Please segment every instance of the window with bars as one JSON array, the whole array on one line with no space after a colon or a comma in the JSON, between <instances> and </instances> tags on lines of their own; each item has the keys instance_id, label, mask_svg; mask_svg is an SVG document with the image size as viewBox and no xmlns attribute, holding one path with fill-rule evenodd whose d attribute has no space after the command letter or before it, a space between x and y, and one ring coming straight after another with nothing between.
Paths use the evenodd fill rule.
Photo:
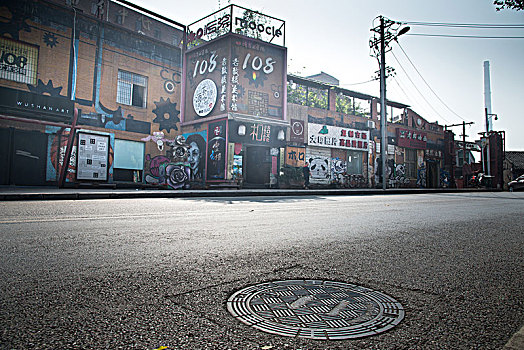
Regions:
<instances>
[{"instance_id":1,"label":"window with bars","mask_svg":"<svg viewBox=\"0 0 524 350\"><path fill-rule=\"evenodd\" d=\"M144 108L146 107L147 93L147 86L148 78L144 76L125 71L119 70L118 73L117 96L117 103L139 107Z\"/></svg>"},{"instance_id":2,"label":"window with bars","mask_svg":"<svg viewBox=\"0 0 524 350\"><path fill-rule=\"evenodd\" d=\"M36 85L37 79L37 73L38 57L39 51L38 47L2 37L0 40L0 78L27 84Z\"/></svg>"}]
</instances>

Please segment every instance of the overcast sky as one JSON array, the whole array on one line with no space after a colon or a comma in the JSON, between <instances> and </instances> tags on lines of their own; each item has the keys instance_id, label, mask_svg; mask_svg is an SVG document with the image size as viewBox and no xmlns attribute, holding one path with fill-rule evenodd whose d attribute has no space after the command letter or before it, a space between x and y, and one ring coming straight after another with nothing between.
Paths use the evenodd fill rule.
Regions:
<instances>
[{"instance_id":1,"label":"overcast sky","mask_svg":"<svg viewBox=\"0 0 524 350\"><path fill-rule=\"evenodd\" d=\"M377 60L370 56L369 43L374 18L380 14L392 20L404 22L429 22L465 24L514 24L522 26L514 29L478 28L458 28L412 25L409 32L399 38L400 48L395 42L386 57L387 65L395 68L396 76L387 79L387 99L407 104L426 119L443 125L470 122L476 123L466 128L469 141L479 139L478 132L485 131L484 102L484 61L489 60L491 69L492 113L498 114L498 120L494 122L494 130L504 130L506 134L506 150L524 150L524 39L485 39L417 36L412 34L524 37L524 11L505 10L497 12L491 0L445 0L433 1L411 0L377 0L373 1L339 0L239 0L235 1L215 0L170 1L166 0L130 0L134 3L184 24L189 24L231 3L246 7L286 21L285 39L288 50L288 72L303 76L312 75L323 71L338 78L342 87L376 96L380 95L378 80L358 85L372 79L378 69ZM462 132L462 127L453 128L457 139Z\"/></svg>"}]
</instances>

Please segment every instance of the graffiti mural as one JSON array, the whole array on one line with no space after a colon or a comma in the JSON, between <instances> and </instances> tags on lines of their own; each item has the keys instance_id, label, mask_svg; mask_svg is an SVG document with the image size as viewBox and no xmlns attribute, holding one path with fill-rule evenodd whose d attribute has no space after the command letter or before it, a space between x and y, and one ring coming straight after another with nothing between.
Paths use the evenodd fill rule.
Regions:
<instances>
[{"instance_id":1,"label":"graffiti mural","mask_svg":"<svg viewBox=\"0 0 524 350\"><path fill-rule=\"evenodd\" d=\"M190 171L190 180L193 181L203 180L204 176L205 159L206 145L207 130L196 133L182 134L186 139L186 143L189 147L188 152L188 160Z\"/></svg>"},{"instance_id":2,"label":"graffiti mural","mask_svg":"<svg viewBox=\"0 0 524 350\"><path fill-rule=\"evenodd\" d=\"M146 183L158 185L159 184L166 184L165 169L165 164L169 163L170 159L163 155L153 157L152 158L150 154L146 154L146 161L145 168L146 172L145 179Z\"/></svg>"},{"instance_id":3,"label":"graffiti mural","mask_svg":"<svg viewBox=\"0 0 524 350\"><path fill-rule=\"evenodd\" d=\"M175 164L171 163L162 164L161 168L161 172L165 177L166 183L169 188L174 189L188 188L188 183L190 176L190 168L184 164L176 163Z\"/></svg>"},{"instance_id":4,"label":"graffiti mural","mask_svg":"<svg viewBox=\"0 0 524 350\"><path fill-rule=\"evenodd\" d=\"M63 88L64 87L54 87L53 84L52 80L49 80L47 84L44 84L42 80L38 78L38 82L37 85L26 84L30 92L43 95L43 94L47 94L54 97L61 96L60 93Z\"/></svg>"},{"instance_id":5,"label":"graffiti mural","mask_svg":"<svg viewBox=\"0 0 524 350\"><path fill-rule=\"evenodd\" d=\"M170 73L168 69L163 68L160 72L160 76L163 81L164 81L163 86L165 91L169 94L173 94L176 90L176 86L180 84L181 82L181 73L178 72Z\"/></svg>"},{"instance_id":6,"label":"graffiti mural","mask_svg":"<svg viewBox=\"0 0 524 350\"><path fill-rule=\"evenodd\" d=\"M47 47L54 48L59 42L55 34L54 33L46 32L45 34L44 32L43 40Z\"/></svg>"},{"instance_id":7,"label":"graffiti mural","mask_svg":"<svg viewBox=\"0 0 524 350\"><path fill-rule=\"evenodd\" d=\"M405 164L398 164L394 165L393 170L389 175L389 185L392 187L404 187L404 185L409 185L410 181L406 176L406 168Z\"/></svg>"},{"instance_id":8,"label":"graffiti mural","mask_svg":"<svg viewBox=\"0 0 524 350\"><path fill-rule=\"evenodd\" d=\"M165 130L169 133L171 129L178 130L177 123L180 122L179 116L180 112L176 108L177 103L172 103L168 97L166 101L161 97L159 102L154 101L156 108L152 111L157 117L152 121L159 124L159 130Z\"/></svg>"},{"instance_id":9,"label":"graffiti mural","mask_svg":"<svg viewBox=\"0 0 524 350\"><path fill-rule=\"evenodd\" d=\"M312 157L308 159L309 165L311 172L311 179L328 179L330 176L330 172L329 159L325 157L319 156L315 156L317 157Z\"/></svg>"},{"instance_id":10,"label":"graffiti mural","mask_svg":"<svg viewBox=\"0 0 524 350\"><path fill-rule=\"evenodd\" d=\"M145 167L146 171L145 180L147 184L163 185L172 189L189 188L189 183L191 175L191 170L189 162L189 155L190 145L186 143L186 139L180 134L174 141L168 144L171 148L171 150L166 152L171 156L158 155L152 158L150 154L146 155L146 163Z\"/></svg>"},{"instance_id":11,"label":"graffiti mural","mask_svg":"<svg viewBox=\"0 0 524 350\"><path fill-rule=\"evenodd\" d=\"M444 188L448 188L450 185L450 173L447 171L443 169L440 169L440 186Z\"/></svg>"},{"instance_id":12,"label":"graffiti mural","mask_svg":"<svg viewBox=\"0 0 524 350\"><path fill-rule=\"evenodd\" d=\"M332 158L331 161L331 177L333 181L334 184L340 187L345 187L347 182L346 179L347 166L347 162L338 158Z\"/></svg>"},{"instance_id":13,"label":"graffiti mural","mask_svg":"<svg viewBox=\"0 0 524 350\"><path fill-rule=\"evenodd\" d=\"M418 170L417 177L417 186L424 188L427 186L426 179L426 168L422 168Z\"/></svg>"}]
</instances>

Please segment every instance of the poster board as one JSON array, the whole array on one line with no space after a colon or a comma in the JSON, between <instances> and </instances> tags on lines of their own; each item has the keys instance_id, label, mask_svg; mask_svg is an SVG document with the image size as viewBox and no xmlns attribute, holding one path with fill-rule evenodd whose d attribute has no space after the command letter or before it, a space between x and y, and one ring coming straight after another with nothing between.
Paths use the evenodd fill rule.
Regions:
<instances>
[{"instance_id":1,"label":"poster board","mask_svg":"<svg viewBox=\"0 0 524 350\"><path fill-rule=\"evenodd\" d=\"M108 165L110 144L109 135L102 135L79 132L78 135L78 143L77 147L78 151L77 160L77 171L76 176L77 180L102 181L108 181Z\"/></svg>"}]
</instances>

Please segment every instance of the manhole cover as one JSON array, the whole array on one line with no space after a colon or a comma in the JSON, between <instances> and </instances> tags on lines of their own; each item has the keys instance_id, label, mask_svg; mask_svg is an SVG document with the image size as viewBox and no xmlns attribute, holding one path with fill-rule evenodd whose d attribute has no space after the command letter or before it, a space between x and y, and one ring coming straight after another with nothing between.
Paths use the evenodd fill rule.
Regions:
<instances>
[{"instance_id":1,"label":"manhole cover","mask_svg":"<svg viewBox=\"0 0 524 350\"><path fill-rule=\"evenodd\" d=\"M263 283L245 288L234 293L227 301L227 309L235 317L242 322L259 330L277 335L325 340L337 340L357 338L378 334L394 327L404 318L403 306L391 297L376 291L356 285L331 281L313 280L288 280Z\"/></svg>"}]
</instances>

